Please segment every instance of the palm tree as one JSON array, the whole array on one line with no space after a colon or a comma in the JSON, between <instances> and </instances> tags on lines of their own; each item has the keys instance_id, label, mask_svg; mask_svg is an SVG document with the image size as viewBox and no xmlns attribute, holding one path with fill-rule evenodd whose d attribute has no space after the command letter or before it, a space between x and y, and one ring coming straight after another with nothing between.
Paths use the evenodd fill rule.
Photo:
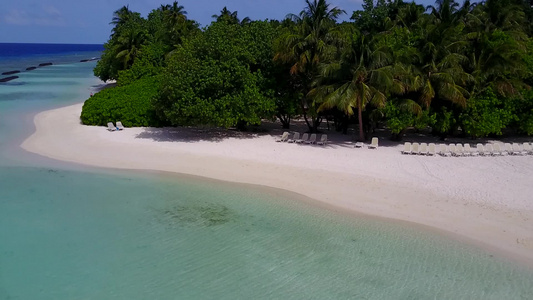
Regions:
<instances>
[{"instance_id":1,"label":"palm tree","mask_svg":"<svg viewBox=\"0 0 533 300\"><path fill-rule=\"evenodd\" d=\"M142 45L144 41L145 36L143 31L138 28L132 26L128 27L121 31L121 35L117 37L115 48L116 58L121 59L123 64L123 68L126 69L130 67L133 63L138 55Z\"/></svg>"},{"instance_id":2,"label":"palm tree","mask_svg":"<svg viewBox=\"0 0 533 300\"><path fill-rule=\"evenodd\" d=\"M185 11L183 6L179 5L177 1L174 1L172 5L166 5L164 8L162 5L163 17L163 21L166 27L166 38L165 36L166 43L170 46L181 44L183 38L182 36L187 26L187 18L186 16L187 12Z\"/></svg>"},{"instance_id":3,"label":"palm tree","mask_svg":"<svg viewBox=\"0 0 533 300\"><path fill-rule=\"evenodd\" d=\"M236 11L232 12L225 7L221 10L220 15L215 15L217 14L212 15L212 19L213 17L217 22L224 21L230 24L238 24L241 22L238 18L238 12ZM248 21L251 20L248 18L244 18Z\"/></svg>"},{"instance_id":4,"label":"palm tree","mask_svg":"<svg viewBox=\"0 0 533 300\"><path fill-rule=\"evenodd\" d=\"M111 37L118 35L121 29L127 24L136 18L140 18L140 14L139 13L135 13L129 10L129 7L126 5L119 9L114 12L112 20L109 24L115 25L112 31L112 33Z\"/></svg>"},{"instance_id":5,"label":"palm tree","mask_svg":"<svg viewBox=\"0 0 533 300\"><path fill-rule=\"evenodd\" d=\"M437 8L433 8L432 14L429 17L420 19L420 28L422 28L422 37L419 46L419 57L416 66L414 82L420 87L420 102L427 110L431 106L432 100L437 99L446 101L465 107L468 93L465 87L473 78L464 71L463 65L467 60L466 56L462 54L467 44L463 38L463 34L462 30L463 26L459 17L460 12L458 4L452 0L439 0L437 3Z\"/></svg>"},{"instance_id":6,"label":"palm tree","mask_svg":"<svg viewBox=\"0 0 533 300\"><path fill-rule=\"evenodd\" d=\"M129 7L130 6L126 5L121 8L117 10L113 13L113 17L111 22L109 23L116 26L118 25L122 25L126 23L133 13L133 12L129 10Z\"/></svg>"},{"instance_id":7,"label":"palm tree","mask_svg":"<svg viewBox=\"0 0 533 300\"><path fill-rule=\"evenodd\" d=\"M493 86L499 94L506 96L517 94L517 86L522 85L520 81L513 79L510 75L519 73L524 67L520 58L526 51L525 43L527 36L524 30L525 16L519 6L513 4L509 1L500 1L488 0L474 9L467 25L467 39L469 43L467 54L469 59L467 67L469 71L475 79L470 94L475 95L481 93L489 86Z\"/></svg>"},{"instance_id":8,"label":"palm tree","mask_svg":"<svg viewBox=\"0 0 533 300\"><path fill-rule=\"evenodd\" d=\"M173 6L167 6L169 7L165 10L166 14L166 17L169 21L170 25L173 27L177 25L177 24L181 24L185 23L186 19L187 12L184 10L184 6L178 5L178 1L174 1L172 5Z\"/></svg>"},{"instance_id":9,"label":"palm tree","mask_svg":"<svg viewBox=\"0 0 533 300\"><path fill-rule=\"evenodd\" d=\"M320 100L321 104L318 110L336 108L349 115L353 115L356 107L359 121L359 141L365 141L362 112L369 103L377 107L383 107L389 93L402 94L406 92L407 86L401 79L399 65L394 65L391 54L388 48L377 43L378 35L373 38L369 35L364 35L356 32L355 37L342 54L340 61L323 65L321 75L318 79L318 86L309 93Z\"/></svg>"},{"instance_id":10,"label":"palm tree","mask_svg":"<svg viewBox=\"0 0 533 300\"><path fill-rule=\"evenodd\" d=\"M338 35L335 33L336 19L345 12L336 7L330 8L330 5L324 0L306 0L307 7L297 15L290 14L286 17L293 21L295 25L291 30L284 34L278 42L276 54L274 59L281 62L290 64L290 74L299 77L303 96L300 103L304 118L311 132L316 132L319 122L317 111L316 103L306 96L312 88L312 82L319 72L319 65L326 60L331 53L336 51L335 45L338 40ZM309 122L308 115L313 119Z\"/></svg>"},{"instance_id":11,"label":"palm tree","mask_svg":"<svg viewBox=\"0 0 533 300\"><path fill-rule=\"evenodd\" d=\"M458 15L460 4L454 0L436 0L436 6L429 5L426 9L431 10L431 15L435 17L438 21L438 22L447 26L451 25L455 25L458 20Z\"/></svg>"},{"instance_id":12,"label":"palm tree","mask_svg":"<svg viewBox=\"0 0 533 300\"><path fill-rule=\"evenodd\" d=\"M416 2L412 2L401 7L398 11L398 15L396 20L396 24L400 24L402 26L409 28L418 22L422 17L425 10L424 6L414 3Z\"/></svg>"}]
</instances>

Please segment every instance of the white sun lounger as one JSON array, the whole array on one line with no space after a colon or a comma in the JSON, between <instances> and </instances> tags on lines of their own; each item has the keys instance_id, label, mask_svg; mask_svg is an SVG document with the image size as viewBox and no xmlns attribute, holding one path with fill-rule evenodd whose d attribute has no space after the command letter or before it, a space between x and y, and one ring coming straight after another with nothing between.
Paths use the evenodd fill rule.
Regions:
<instances>
[{"instance_id":1,"label":"white sun lounger","mask_svg":"<svg viewBox=\"0 0 533 300\"><path fill-rule=\"evenodd\" d=\"M315 135L314 133L310 135L309 140L303 141L307 144L314 144L316 141L316 133Z\"/></svg>"},{"instance_id":2,"label":"white sun lounger","mask_svg":"<svg viewBox=\"0 0 533 300\"><path fill-rule=\"evenodd\" d=\"M402 152L400 153L405 154L410 154L411 152L411 143L409 142L405 142L404 144L404 148Z\"/></svg>"},{"instance_id":3,"label":"white sun lounger","mask_svg":"<svg viewBox=\"0 0 533 300\"><path fill-rule=\"evenodd\" d=\"M495 155L494 153L494 149L492 144L486 144L484 147L484 152L483 152L485 156L491 155Z\"/></svg>"},{"instance_id":4,"label":"white sun lounger","mask_svg":"<svg viewBox=\"0 0 533 300\"><path fill-rule=\"evenodd\" d=\"M116 131L117 129L113 124L112 122L108 122L107 125L107 130L110 131Z\"/></svg>"},{"instance_id":5,"label":"white sun lounger","mask_svg":"<svg viewBox=\"0 0 533 300\"><path fill-rule=\"evenodd\" d=\"M294 143L298 140L300 139L300 134L301 133L298 132L294 133L293 138L288 140L288 143Z\"/></svg>"},{"instance_id":6,"label":"white sun lounger","mask_svg":"<svg viewBox=\"0 0 533 300\"><path fill-rule=\"evenodd\" d=\"M433 156L436 154L436 147L435 143L430 143L428 147L429 151L428 149L428 155Z\"/></svg>"},{"instance_id":7,"label":"white sun lounger","mask_svg":"<svg viewBox=\"0 0 533 300\"><path fill-rule=\"evenodd\" d=\"M486 155L485 150L483 144L479 143L476 146L477 150L479 154L479 155L483 156Z\"/></svg>"},{"instance_id":8,"label":"white sun lounger","mask_svg":"<svg viewBox=\"0 0 533 300\"><path fill-rule=\"evenodd\" d=\"M419 155L419 144L417 143L413 143L412 145L411 154L417 155L418 153Z\"/></svg>"},{"instance_id":9,"label":"white sun lounger","mask_svg":"<svg viewBox=\"0 0 533 300\"><path fill-rule=\"evenodd\" d=\"M427 147L427 143L420 143L420 147L419 150L420 148L419 154L422 155L427 155L428 151Z\"/></svg>"},{"instance_id":10,"label":"white sun lounger","mask_svg":"<svg viewBox=\"0 0 533 300\"><path fill-rule=\"evenodd\" d=\"M505 150L505 144L503 143L494 143L494 150L497 151L499 150L500 152L499 156L500 155L506 155L510 154Z\"/></svg>"},{"instance_id":11,"label":"white sun lounger","mask_svg":"<svg viewBox=\"0 0 533 300\"><path fill-rule=\"evenodd\" d=\"M303 143L307 141L309 137L309 134L307 133L305 133L303 134L301 139L296 140L296 143Z\"/></svg>"},{"instance_id":12,"label":"white sun lounger","mask_svg":"<svg viewBox=\"0 0 533 300\"><path fill-rule=\"evenodd\" d=\"M494 145L493 143L493 155L504 155L504 153L501 148L499 143L495 143Z\"/></svg>"},{"instance_id":13,"label":"white sun lounger","mask_svg":"<svg viewBox=\"0 0 533 300\"><path fill-rule=\"evenodd\" d=\"M513 143L512 146L512 154L515 155L524 155L523 150L521 145L517 143Z\"/></svg>"},{"instance_id":14,"label":"white sun lounger","mask_svg":"<svg viewBox=\"0 0 533 300\"><path fill-rule=\"evenodd\" d=\"M280 139L276 140L276 142L283 142L287 141L289 136L289 132L284 132L281 137Z\"/></svg>"},{"instance_id":15,"label":"white sun lounger","mask_svg":"<svg viewBox=\"0 0 533 300\"><path fill-rule=\"evenodd\" d=\"M513 148L511 144L509 143L504 143L503 146L504 151L508 154L511 155L513 155Z\"/></svg>"},{"instance_id":16,"label":"white sun lounger","mask_svg":"<svg viewBox=\"0 0 533 300\"><path fill-rule=\"evenodd\" d=\"M448 147L449 150L452 156L457 156L456 153L457 149L456 151L456 145L454 144L450 144Z\"/></svg>"},{"instance_id":17,"label":"white sun lounger","mask_svg":"<svg viewBox=\"0 0 533 300\"><path fill-rule=\"evenodd\" d=\"M124 130L124 126L122 125L121 121L117 121L116 124L117 129L120 130Z\"/></svg>"},{"instance_id":18,"label":"white sun lounger","mask_svg":"<svg viewBox=\"0 0 533 300\"><path fill-rule=\"evenodd\" d=\"M475 148L473 146L470 150L472 156L478 156L480 155L480 151L483 151L482 149L480 150L480 148L478 146L477 144Z\"/></svg>"},{"instance_id":19,"label":"white sun lounger","mask_svg":"<svg viewBox=\"0 0 533 300\"><path fill-rule=\"evenodd\" d=\"M471 145L467 143L467 144L464 145L464 149L463 154L465 156L471 156L472 154L472 150L470 146Z\"/></svg>"},{"instance_id":20,"label":"white sun lounger","mask_svg":"<svg viewBox=\"0 0 533 300\"><path fill-rule=\"evenodd\" d=\"M361 142L355 142L357 143L353 146L356 148L361 148L365 145Z\"/></svg>"},{"instance_id":21,"label":"white sun lounger","mask_svg":"<svg viewBox=\"0 0 533 300\"><path fill-rule=\"evenodd\" d=\"M449 151L447 146L444 144L440 144L439 147L439 154L442 156L451 156L451 152Z\"/></svg>"},{"instance_id":22,"label":"white sun lounger","mask_svg":"<svg viewBox=\"0 0 533 300\"><path fill-rule=\"evenodd\" d=\"M523 145L523 149L526 154L533 154L533 150L532 146L528 143L524 143Z\"/></svg>"},{"instance_id":23,"label":"white sun lounger","mask_svg":"<svg viewBox=\"0 0 533 300\"><path fill-rule=\"evenodd\" d=\"M318 142L317 140L317 144L322 145L326 145L327 141L327 134L322 134L321 138Z\"/></svg>"},{"instance_id":24,"label":"white sun lounger","mask_svg":"<svg viewBox=\"0 0 533 300\"><path fill-rule=\"evenodd\" d=\"M373 137L371 141L371 144L368 145L368 148L371 149L371 148L373 149L377 149L378 147L378 139L377 137Z\"/></svg>"},{"instance_id":25,"label":"white sun lounger","mask_svg":"<svg viewBox=\"0 0 533 300\"><path fill-rule=\"evenodd\" d=\"M458 144L455 145L455 151L452 151L452 155L459 157L459 156L463 156L464 152L464 150L463 145L458 143Z\"/></svg>"}]
</instances>

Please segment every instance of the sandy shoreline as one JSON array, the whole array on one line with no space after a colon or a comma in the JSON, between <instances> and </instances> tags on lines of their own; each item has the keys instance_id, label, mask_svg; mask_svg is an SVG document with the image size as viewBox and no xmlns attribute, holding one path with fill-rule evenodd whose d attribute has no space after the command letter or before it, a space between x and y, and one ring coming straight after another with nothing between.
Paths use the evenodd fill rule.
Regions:
<instances>
[{"instance_id":1,"label":"sandy shoreline","mask_svg":"<svg viewBox=\"0 0 533 300\"><path fill-rule=\"evenodd\" d=\"M401 146L385 146L377 150L355 149L341 139L335 140L335 133L327 132L335 142L325 147L274 142L278 135L245 133L182 128L131 128L118 132L109 132L102 127L82 126L79 119L82 103L39 113L35 118L36 132L20 145L28 151L59 160L107 168L150 170L173 172L235 182L266 186L291 191L342 209L422 224L460 235L533 266L533 156L477 157L455 158L408 156L400 154Z\"/></svg>"}]
</instances>

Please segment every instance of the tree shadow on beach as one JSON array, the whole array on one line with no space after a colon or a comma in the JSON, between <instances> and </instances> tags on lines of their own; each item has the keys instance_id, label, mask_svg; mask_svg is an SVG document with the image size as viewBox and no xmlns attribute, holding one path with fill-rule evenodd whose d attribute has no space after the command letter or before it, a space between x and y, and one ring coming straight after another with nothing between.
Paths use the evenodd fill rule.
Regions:
<instances>
[{"instance_id":1,"label":"tree shadow on beach","mask_svg":"<svg viewBox=\"0 0 533 300\"><path fill-rule=\"evenodd\" d=\"M279 139L284 132L289 132L289 139L297 132L301 134L308 132L308 128L303 120L292 120L290 129L283 129L278 121L265 121L259 126L251 126L248 131L241 131L234 128L227 129L223 128L206 126L192 127L180 127L146 128L135 137L139 139L148 139L156 141L193 143L202 141L221 142L226 139L252 139L264 136L270 136L273 141ZM439 136L432 135L429 129L425 130L417 130L413 129L407 130L401 141L392 140L390 131L382 128L376 130L368 135L368 140L363 143L363 148L367 148L372 137L377 137L379 140L379 147L397 147L407 142L444 144L463 143L461 144L469 143L474 146L476 143L507 142L531 142L531 137L513 136L508 136L497 139L492 138L472 139L461 137L450 137L445 140L441 140ZM327 134L328 143L325 146L304 144L296 144L302 146L317 146L325 148L354 148L358 139L358 131L355 127L350 127L346 134L335 130L331 124L323 123L319 128L319 132L316 137L319 141L322 134Z\"/></svg>"},{"instance_id":2,"label":"tree shadow on beach","mask_svg":"<svg viewBox=\"0 0 533 300\"><path fill-rule=\"evenodd\" d=\"M163 128L146 128L135 137L139 139L148 139L156 141L173 142L178 142L191 143L203 141L220 142L226 139L234 138L237 139L252 139L260 135L260 133L252 132L243 132L232 129L191 127L165 127Z\"/></svg>"}]
</instances>

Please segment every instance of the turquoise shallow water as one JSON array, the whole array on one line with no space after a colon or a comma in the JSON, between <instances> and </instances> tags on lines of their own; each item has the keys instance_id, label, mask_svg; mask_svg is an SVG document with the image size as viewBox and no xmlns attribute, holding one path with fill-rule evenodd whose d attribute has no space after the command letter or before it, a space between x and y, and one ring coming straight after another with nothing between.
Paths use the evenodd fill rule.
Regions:
<instances>
[{"instance_id":1,"label":"turquoise shallow water","mask_svg":"<svg viewBox=\"0 0 533 300\"><path fill-rule=\"evenodd\" d=\"M18 85L0 85L0 299L443 299L530 299L533 294L533 270L524 268L442 235L412 226L359 216L348 216L292 199L286 194L273 190L167 174L100 170L56 162L23 152L17 145L33 130L32 117L34 112L83 100L96 82L91 75L91 63L56 66L25 74Z\"/></svg>"}]
</instances>

